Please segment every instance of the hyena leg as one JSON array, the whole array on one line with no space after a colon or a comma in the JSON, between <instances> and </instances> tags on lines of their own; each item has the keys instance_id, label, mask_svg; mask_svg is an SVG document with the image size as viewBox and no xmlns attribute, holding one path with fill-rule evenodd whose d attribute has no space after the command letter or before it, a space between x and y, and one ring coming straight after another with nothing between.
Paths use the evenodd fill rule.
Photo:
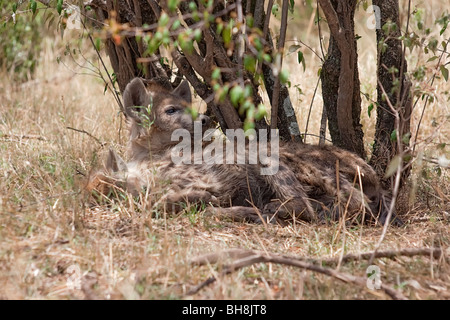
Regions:
<instances>
[{"instance_id":1,"label":"hyena leg","mask_svg":"<svg viewBox=\"0 0 450 320\"><path fill-rule=\"evenodd\" d=\"M379 192L378 198L374 199L370 205L370 207L372 210L372 220L377 221L380 225L384 225L387 221L387 217L391 206L392 198L383 190ZM400 227L405 224L395 213L395 208L391 218L390 223L394 226Z\"/></svg>"},{"instance_id":2,"label":"hyena leg","mask_svg":"<svg viewBox=\"0 0 450 320\"><path fill-rule=\"evenodd\" d=\"M198 190L194 191L190 191L172 192L165 196L159 201L160 205L163 204L163 208L170 213L177 213L183 211L189 203L190 205L205 204L210 204L206 210L206 214L222 218L227 218L237 222L263 223L261 219L270 222L275 223L276 219L269 221L269 217L263 214L256 208L240 206L228 207L223 208L219 206L219 203L216 198L208 192L203 190Z\"/></svg>"},{"instance_id":3,"label":"hyena leg","mask_svg":"<svg viewBox=\"0 0 450 320\"><path fill-rule=\"evenodd\" d=\"M279 165L278 171L272 175L262 175L262 177L270 187L275 194L277 200L273 201L266 205L263 211L264 214L276 214L279 219L288 220L294 217L309 222L317 221L317 216L313 209L302 184L296 177L294 172L287 166L282 161Z\"/></svg>"},{"instance_id":4,"label":"hyena leg","mask_svg":"<svg viewBox=\"0 0 450 320\"><path fill-rule=\"evenodd\" d=\"M92 198L96 198L102 202L106 199L118 199L120 194L128 192L133 196L139 196L140 188L142 184L140 178L129 173L127 164L125 162L113 149L110 149L103 168L90 175L89 180L86 186L86 190L90 193Z\"/></svg>"},{"instance_id":5,"label":"hyena leg","mask_svg":"<svg viewBox=\"0 0 450 320\"><path fill-rule=\"evenodd\" d=\"M85 188L90 196L90 201L93 204L103 204L113 199L119 199L119 194L126 192L126 181L112 177L110 175L103 172L98 172L89 176L89 181Z\"/></svg>"},{"instance_id":6,"label":"hyena leg","mask_svg":"<svg viewBox=\"0 0 450 320\"><path fill-rule=\"evenodd\" d=\"M203 190L181 190L177 192L173 190L170 190L169 193L162 197L155 205L164 208L167 212L172 213L177 213L182 211L189 205L210 204L218 204L216 198L208 192Z\"/></svg>"},{"instance_id":7,"label":"hyena leg","mask_svg":"<svg viewBox=\"0 0 450 320\"><path fill-rule=\"evenodd\" d=\"M257 208L240 206L234 206L225 208L217 207L211 207L207 209L207 213L217 217L229 219L236 222L244 222L261 224L263 221L269 223L274 224L279 223L283 225L284 222L272 217L272 215L266 214L261 213Z\"/></svg>"}]
</instances>

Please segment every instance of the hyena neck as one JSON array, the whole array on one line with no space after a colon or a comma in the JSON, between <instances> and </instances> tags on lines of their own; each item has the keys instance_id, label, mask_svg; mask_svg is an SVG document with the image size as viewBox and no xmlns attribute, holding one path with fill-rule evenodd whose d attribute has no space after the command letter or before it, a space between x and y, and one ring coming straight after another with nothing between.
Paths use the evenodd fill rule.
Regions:
<instances>
[{"instance_id":1,"label":"hyena neck","mask_svg":"<svg viewBox=\"0 0 450 320\"><path fill-rule=\"evenodd\" d=\"M171 145L163 144L157 142L159 141L152 139L136 139L129 142L128 155L130 161L143 162L149 162L158 161L165 157L166 153L171 147Z\"/></svg>"}]
</instances>

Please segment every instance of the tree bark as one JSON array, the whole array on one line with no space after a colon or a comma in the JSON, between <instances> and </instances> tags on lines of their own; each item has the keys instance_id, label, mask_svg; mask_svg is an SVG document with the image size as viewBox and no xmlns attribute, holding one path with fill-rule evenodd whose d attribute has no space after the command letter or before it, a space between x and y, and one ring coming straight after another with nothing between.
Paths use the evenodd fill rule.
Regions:
<instances>
[{"instance_id":1,"label":"tree bark","mask_svg":"<svg viewBox=\"0 0 450 320\"><path fill-rule=\"evenodd\" d=\"M362 127L360 123L361 104L360 89L360 85L357 62L357 47L354 30L354 17L357 1L319 0L320 5L326 17L330 30L330 38L327 58L323 66L321 74L323 98L328 118L329 128L330 134L334 145L346 149L355 153L364 158L365 156Z\"/></svg>"},{"instance_id":2,"label":"tree bark","mask_svg":"<svg viewBox=\"0 0 450 320\"><path fill-rule=\"evenodd\" d=\"M390 162L395 155L403 152L409 145L408 133L410 136L410 120L412 107L411 92L411 83L406 74L407 70L407 64L404 55L404 51L401 40L399 39L401 35L399 13L399 4L398 0L373 0L373 5L380 8L381 15L380 19L382 27L389 22L395 24L396 28L390 30L389 34L385 33L383 28L376 30L378 49L378 57L377 76L378 80L377 91L377 118L375 138L373 152L370 162L380 177L384 177L387 168ZM391 183L390 179L382 178L382 182L385 188L391 188ZM394 130L398 130L396 136L397 142L390 138ZM396 125L395 111L398 113L399 123ZM404 172L402 183L408 174L408 172ZM387 99L384 95L383 91L387 93ZM395 110L390 109L393 106Z\"/></svg>"},{"instance_id":3,"label":"tree bark","mask_svg":"<svg viewBox=\"0 0 450 320\"><path fill-rule=\"evenodd\" d=\"M280 138L284 141L293 141L301 144L303 141L293 105L290 98L289 89L284 84L280 84L278 95L279 95L277 107L272 106L272 110L277 110L277 120ZM264 0L253 0L254 8L253 10L255 26L262 30L265 37L267 53L273 55L274 49L272 37L268 29L273 1L269 1L267 8L267 14L264 13ZM273 98L276 80L271 66L266 64L259 64L261 68L265 86L271 105L274 100Z\"/></svg>"},{"instance_id":4,"label":"tree bark","mask_svg":"<svg viewBox=\"0 0 450 320\"><path fill-rule=\"evenodd\" d=\"M202 38L192 52L186 52L176 47L171 48L171 57L178 69L178 73L183 76L190 82L194 89L207 104L209 113L218 121L223 130L242 128L246 115L239 115L236 109L231 103L229 98L219 102L214 99L212 72L217 68L224 70L217 82L221 87L226 84L237 85L251 85L253 90L253 102L256 107L262 100L258 90L259 86L252 74L244 70L241 58L236 48L243 43L236 42L239 34L232 39L235 43L234 49L225 48L222 36L216 32L217 26L215 21L209 24L201 25L194 19L188 2L184 1L180 2L178 6L181 17L176 12L168 10L167 1L145 0L91 0L89 4L95 11L99 21L116 20L118 24L127 24L130 28L157 24L163 10L174 19L179 18L183 20L189 28L202 30ZM158 81L166 86L174 88L179 80L172 81L172 71L170 67L159 61L160 55L159 50L150 56L145 56L147 45L143 39L138 39L133 35L122 36L118 41L113 33L104 43L109 57L121 92L125 89L130 80L137 76ZM264 25L265 11L263 0L249 0L245 1L231 0L226 2L218 0L214 4L211 14L216 15L226 23L231 19L241 19L240 23L245 23L246 15L253 15L255 24L262 29ZM279 108L278 116L279 120L280 137L285 140L292 140L301 141L301 137L293 108L289 98L289 93L286 87L282 86L280 91ZM269 96L273 96L274 77L271 68L265 66L263 71L265 76L265 83ZM267 123L263 119L255 122L256 129L268 129ZM200 13L206 11L205 3L201 1L195 1ZM234 12L242 12L240 18ZM171 37L176 41L176 34ZM246 32L252 32L248 27Z\"/></svg>"}]
</instances>

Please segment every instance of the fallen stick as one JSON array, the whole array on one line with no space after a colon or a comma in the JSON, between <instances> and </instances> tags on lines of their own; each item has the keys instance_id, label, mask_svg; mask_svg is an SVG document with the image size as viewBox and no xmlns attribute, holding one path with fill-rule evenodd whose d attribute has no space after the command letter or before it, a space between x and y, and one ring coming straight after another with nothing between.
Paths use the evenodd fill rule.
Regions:
<instances>
[{"instance_id":1,"label":"fallen stick","mask_svg":"<svg viewBox=\"0 0 450 320\"><path fill-rule=\"evenodd\" d=\"M43 141L47 141L47 138L44 137L39 135L31 135L25 134L21 135L17 134L8 134L0 133L0 138L11 139L11 138L15 138L20 140L25 139L33 139Z\"/></svg>"},{"instance_id":2,"label":"fallen stick","mask_svg":"<svg viewBox=\"0 0 450 320\"><path fill-rule=\"evenodd\" d=\"M255 253L255 254L247 256L234 262L231 265L225 266L219 276L223 276L231 273L239 269L258 263L273 263L297 267L327 275L340 280L341 282L356 284L363 287L367 287L367 280L366 278L354 276L347 273L340 272L329 268L325 268L312 263L276 255L272 254L259 254ZM406 300L408 299L399 292L387 285L381 284L380 290L381 289L394 300ZM190 290L186 295L192 295L197 293L205 287L215 282L218 278L214 277L210 277L204 282Z\"/></svg>"},{"instance_id":3,"label":"fallen stick","mask_svg":"<svg viewBox=\"0 0 450 320\"><path fill-rule=\"evenodd\" d=\"M229 259L236 259L231 265L225 265L220 275L223 276L231 273L238 269L258 263L275 263L297 267L324 274L340 280L347 283L351 283L363 286L367 286L367 279L362 277L358 277L345 273L340 272L333 269L322 267L324 265L335 265L339 263L340 258L316 259L308 257L293 257L285 255L280 255L251 250L237 249L232 249L204 255L195 258L190 261L191 264L198 265L212 264ZM395 251L391 250L344 255L341 259L341 263L346 262L362 260L367 260L375 258L386 258L393 259L400 256L412 257L415 256L426 256L438 259L446 256L443 248L407 248ZM402 300L407 299L402 294L389 286L381 284L381 289L392 298L398 300ZM217 281L216 277L210 277L199 285L191 289L187 294L192 295L197 293L205 287Z\"/></svg>"},{"instance_id":4,"label":"fallen stick","mask_svg":"<svg viewBox=\"0 0 450 320\"><path fill-rule=\"evenodd\" d=\"M238 259L258 254L264 254L264 252L252 250L238 249L231 249L213 253L207 254L193 258L190 262L191 264L198 265L214 264L227 258ZM409 257L418 256L431 256L436 259L438 259L442 256L444 256L444 250L441 248L405 248L407 249L379 251L375 253L375 258L386 258L393 259L400 256L405 256ZM296 257L285 255L278 255L280 256L289 259L308 262L321 265L333 265L339 263L339 257L322 259L316 259L309 257ZM368 260L373 255L373 251L364 253L356 254L351 253L343 256L342 258L342 262L347 262L361 260Z\"/></svg>"}]
</instances>

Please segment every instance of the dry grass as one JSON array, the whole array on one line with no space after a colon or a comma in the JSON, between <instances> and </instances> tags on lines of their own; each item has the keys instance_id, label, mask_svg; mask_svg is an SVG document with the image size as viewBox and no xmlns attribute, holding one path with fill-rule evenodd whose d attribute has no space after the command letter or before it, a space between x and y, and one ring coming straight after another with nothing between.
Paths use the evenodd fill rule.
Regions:
<instances>
[{"instance_id":1,"label":"dry grass","mask_svg":"<svg viewBox=\"0 0 450 320\"><path fill-rule=\"evenodd\" d=\"M148 212L140 212L139 206L121 203L95 208L86 207L86 196L81 192L85 177L105 150L91 136L66 128L71 127L88 132L107 145L123 151L126 132L119 130L122 125L115 102L109 94L103 95L103 83L92 77L72 74L65 66L56 64L55 57L63 52L60 40L47 40L35 81L21 85L10 83L3 73L0 89L0 299L316 299L387 299L383 293L351 285L301 269L270 264L259 264L245 268L222 278L192 297L184 295L193 287L221 270L220 266L190 266L189 261L198 255L233 248L253 249L295 256L307 256L315 258L338 257L343 253L371 252L381 235L381 228L356 226L344 228L339 224L321 225L297 224L287 227L251 225L219 220L194 210L175 217L151 217ZM441 169L441 176L433 163L417 160L412 178L413 203L404 195L401 205L406 212L407 226L400 228L390 228L381 248L393 250L437 246L450 247L449 208L450 187L448 169ZM393 259L377 259L374 263L382 269L382 282L394 287L410 299L450 299L450 267L445 259L437 261L427 257L399 258ZM426 159L444 154L449 158L448 148L438 149L435 145L449 142L448 84L439 80L433 89L438 99L428 107L421 130L418 151ZM302 130L314 90L318 61L308 54L307 72L292 72L291 84L299 84L304 93L298 106L298 116ZM362 89L374 96L374 48L360 44ZM366 260L340 265L340 271L360 276L365 276ZM309 132L317 133L322 100L318 91ZM369 119L365 110L362 120L368 131L367 142L373 134L374 116ZM419 103L418 109L414 111L413 129L417 123L423 104ZM423 62L425 57L411 57L410 66ZM301 68L289 57L286 61L293 68ZM311 31L304 36L311 40L315 33ZM70 280L75 280L75 286L71 286Z\"/></svg>"}]
</instances>

